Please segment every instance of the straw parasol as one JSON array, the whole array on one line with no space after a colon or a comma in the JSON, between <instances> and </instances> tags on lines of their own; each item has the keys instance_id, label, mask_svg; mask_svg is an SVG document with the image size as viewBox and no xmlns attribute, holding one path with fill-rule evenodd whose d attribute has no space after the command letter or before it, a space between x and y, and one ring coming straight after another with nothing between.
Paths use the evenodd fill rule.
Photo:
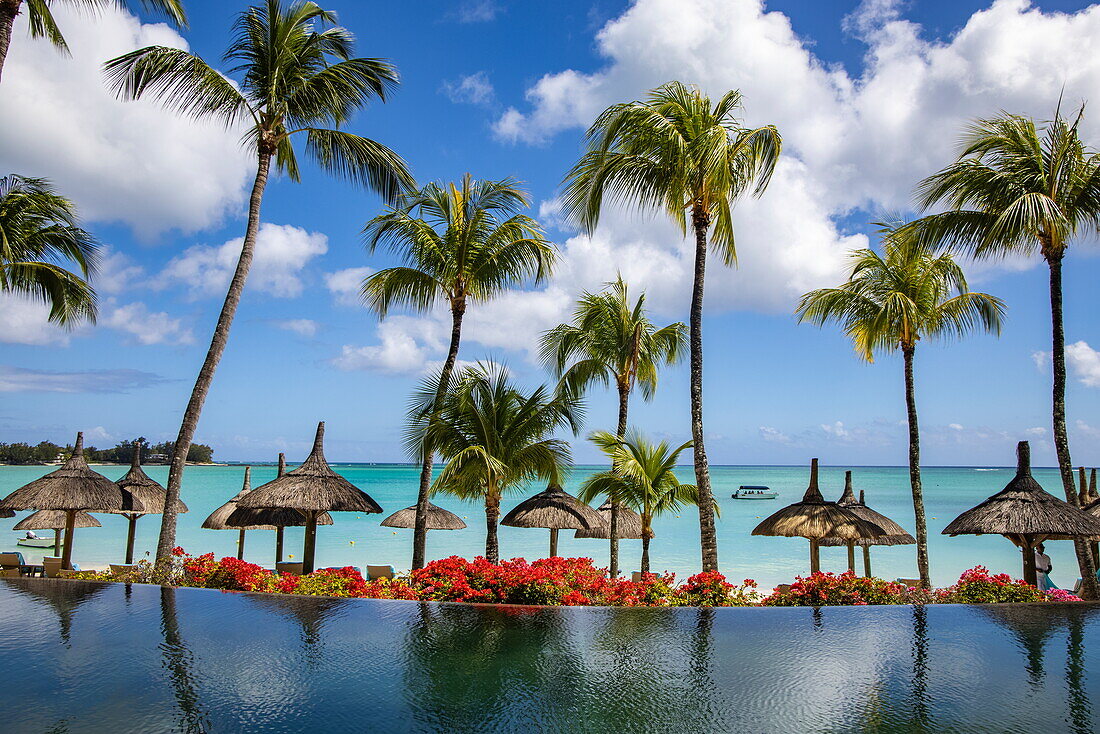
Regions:
<instances>
[{"instance_id":1,"label":"straw parasol","mask_svg":"<svg viewBox=\"0 0 1100 734\"><path fill-rule=\"evenodd\" d=\"M617 527L617 534L619 539L642 539L642 526L640 514L620 503ZM574 533L574 538L588 538L609 539L610 530L611 501L607 501L595 511L601 516L604 525L589 529L579 529ZM652 529L648 532L650 538L654 537Z\"/></svg>"},{"instance_id":2,"label":"straw parasol","mask_svg":"<svg viewBox=\"0 0 1100 734\"><path fill-rule=\"evenodd\" d=\"M809 540L811 573L818 573L820 569L819 545L822 540L832 538L844 541L883 537L887 532L876 524L858 516L849 509L824 499L818 487L818 458L811 461L810 482L802 500L782 508L764 520L752 531L752 535L794 537L802 537Z\"/></svg>"},{"instance_id":3,"label":"straw parasol","mask_svg":"<svg viewBox=\"0 0 1100 734\"><path fill-rule=\"evenodd\" d=\"M133 510L143 510L142 505L127 492L105 477L89 468L84 458L82 432L77 434L73 455L58 469L17 489L0 502L0 509L19 510L57 510L66 512L66 521L62 568L71 568L71 555L76 513L81 511L112 512L129 508Z\"/></svg>"},{"instance_id":4,"label":"straw parasol","mask_svg":"<svg viewBox=\"0 0 1100 734\"><path fill-rule=\"evenodd\" d=\"M820 541L820 546L846 546L848 550L848 570L855 574L855 556L854 549L856 545L862 546L864 565L864 576L871 577L871 568L869 547L873 545L882 545L886 546L915 544L915 538L894 521L886 516L866 506L864 491L860 491L859 500L855 497L852 485L852 471L845 471L845 488L837 504L863 519L875 524L887 533L883 536L854 540L847 540L835 538L827 538Z\"/></svg>"},{"instance_id":5,"label":"straw parasol","mask_svg":"<svg viewBox=\"0 0 1100 734\"><path fill-rule=\"evenodd\" d=\"M55 535L54 542L54 553L61 549L61 532L65 528L66 518L66 512L54 510L40 510L29 515L14 526L13 530L19 531L32 530L53 530ZM86 512L76 512L73 528L82 528L101 527L101 523Z\"/></svg>"},{"instance_id":6,"label":"straw parasol","mask_svg":"<svg viewBox=\"0 0 1100 734\"><path fill-rule=\"evenodd\" d=\"M15 511L11 510L4 509L0 509L0 518L5 519L11 518L16 515Z\"/></svg>"},{"instance_id":7,"label":"straw parasol","mask_svg":"<svg viewBox=\"0 0 1100 734\"><path fill-rule=\"evenodd\" d=\"M166 498L166 491L164 487L147 476L141 467L141 446L135 443L131 466L129 470L117 483L120 488L139 500L142 506L141 512L128 507L113 513L127 515L128 528L125 559L125 564L133 564L133 558L137 520L147 514L163 514ZM184 503L177 499L175 505L177 513L185 513L189 510Z\"/></svg>"},{"instance_id":8,"label":"straw parasol","mask_svg":"<svg viewBox=\"0 0 1100 734\"><path fill-rule=\"evenodd\" d=\"M331 469L324 456L323 445L325 424L322 420L318 425L313 448L306 460L298 467L282 476L258 488L240 500L239 505L246 508L282 508L296 510L303 514L306 520L303 559L303 573L309 573L313 571L316 543L316 528L319 516L327 511L344 511L368 513L382 513L382 509L371 497Z\"/></svg>"},{"instance_id":9,"label":"straw parasol","mask_svg":"<svg viewBox=\"0 0 1100 734\"><path fill-rule=\"evenodd\" d=\"M1021 549L1025 582L1036 585L1037 579L1034 557L1034 546L1048 539L1094 539L1100 536L1100 519L1046 492L1033 477L1030 470L1030 449L1028 441L1020 441L1017 448L1018 460L1017 473L1004 489L954 519L942 532L951 536L962 534L996 534L1005 536Z\"/></svg>"},{"instance_id":10,"label":"straw parasol","mask_svg":"<svg viewBox=\"0 0 1100 734\"><path fill-rule=\"evenodd\" d=\"M275 551L276 563L281 563L283 559L284 533L285 527L301 527L306 525L305 516L296 510L283 508L267 509L253 509L237 507L230 513L225 524L229 527L260 529L274 528L276 533L276 544ZM286 473L285 453L279 453L278 460L277 479ZM317 525L333 525L333 520L327 512L319 515L317 519Z\"/></svg>"},{"instance_id":11,"label":"straw parasol","mask_svg":"<svg viewBox=\"0 0 1100 734\"><path fill-rule=\"evenodd\" d=\"M460 517L453 513L428 502L427 509L426 530L457 530L464 529L468 526ZM415 529L415 523L417 506L413 505L398 511L389 516L381 522L381 526L395 528Z\"/></svg>"},{"instance_id":12,"label":"straw parasol","mask_svg":"<svg viewBox=\"0 0 1100 734\"><path fill-rule=\"evenodd\" d=\"M550 530L550 542L549 546L550 558L557 555L558 530L563 529L594 530L605 526L604 519L597 511L566 492L553 481L545 490L525 500L515 507L501 520L501 524L506 526L530 528L546 528Z\"/></svg>"}]
</instances>

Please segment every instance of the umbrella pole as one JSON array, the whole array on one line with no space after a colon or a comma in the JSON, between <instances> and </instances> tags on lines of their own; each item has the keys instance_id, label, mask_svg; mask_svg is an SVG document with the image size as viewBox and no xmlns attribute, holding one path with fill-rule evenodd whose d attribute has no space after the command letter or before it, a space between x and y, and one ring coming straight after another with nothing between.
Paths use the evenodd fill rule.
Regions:
<instances>
[{"instance_id":1,"label":"umbrella pole","mask_svg":"<svg viewBox=\"0 0 1100 734\"><path fill-rule=\"evenodd\" d=\"M243 527L239 531L238 547L237 554L237 559L243 560L245 547L245 535L246 531Z\"/></svg>"},{"instance_id":2,"label":"umbrella pole","mask_svg":"<svg viewBox=\"0 0 1100 734\"><path fill-rule=\"evenodd\" d=\"M276 559L276 563L281 563L283 560L284 526L277 526L276 531L276 545L275 549Z\"/></svg>"},{"instance_id":3,"label":"umbrella pole","mask_svg":"<svg viewBox=\"0 0 1100 734\"><path fill-rule=\"evenodd\" d=\"M819 546L817 540L811 539L810 542L810 556L811 574L818 573L820 572L820 567Z\"/></svg>"},{"instance_id":4,"label":"umbrella pole","mask_svg":"<svg viewBox=\"0 0 1100 734\"><path fill-rule=\"evenodd\" d=\"M557 556L558 537L558 532L559 532L557 528L550 528L550 557L554 557Z\"/></svg>"},{"instance_id":5,"label":"umbrella pole","mask_svg":"<svg viewBox=\"0 0 1100 734\"><path fill-rule=\"evenodd\" d=\"M133 557L136 533L136 524L138 517L136 514L128 514L128 529L125 562L128 565L133 563Z\"/></svg>"},{"instance_id":6,"label":"umbrella pole","mask_svg":"<svg viewBox=\"0 0 1100 734\"><path fill-rule=\"evenodd\" d=\"M854 541L849 540L847 544L848 571L854 575L855 573L855 546Z\"/></svg>"},{"instance_id":7,"label":"umbrella pole","mask_svg":"<svg viewBox=\"0 0 1100 734\"><path fill-rule=\"evenodd\" d=\"M1035 566L1035 561L1034 552L1030 536L1020 536L1020 545L1023 562L1023 580L1027 583L1037 587L1037 574Z\"/></svg>"},{"instance_id":8,"label":"umbrella pole","mask_svg":"<svg viewBox=\"0 0 1100 734\"><path fill-rule=\"evenodd\" d=\"M66 515L65 536L61 567L63 569L71 569L71 554L75 524L75 510L67 510Z\"/></svg>"},{"instance_id":9,"label":"umbrella pole","mask_svg":"<svg viewBox=\"0 0 1100 734\"><path fill-rule=\"evenodd\" d=\"M869 545L865 545L863 548L864 574L865 577L870 578L872 574L871 569L871 563Z\"/></svg>"},{"instance_id":10,"label":"umbrella pole","mask_svg":"<svg viewBox=\"0 0 1100 734\"><path fill-rule=\"evenodd\" d=\"M62 528L55 528L54 531L55 538L54 539L54 551L55 555L60 555L63 549L61 534L62 536Z\"/></svg>"},{"instance_id":11,"label":"umbrella pole","mask_svg":"<svg viewBox=\"0 0 1100 734\"><path fill-rule=\"evenodd\" d=\"M303 556L303 574L310 574L314 569L314 564L316 533L316 511L310 511L306 513L306 519L304 543Z\"/></svg>"}]
</instances>

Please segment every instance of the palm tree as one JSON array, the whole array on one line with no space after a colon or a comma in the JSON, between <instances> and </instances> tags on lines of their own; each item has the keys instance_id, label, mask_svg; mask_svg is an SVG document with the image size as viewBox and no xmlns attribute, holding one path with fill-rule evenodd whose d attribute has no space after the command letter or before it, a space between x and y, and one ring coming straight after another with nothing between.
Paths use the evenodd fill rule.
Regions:
<instances>
[{"instance_id":1,"label":"palm tree","mask_svg":"<svg viewBox=\"0 0 1100 734\"><path fill-rule=\"evenodd\" d=\"M644 208L664 211L687 233L689 221L695 238L695 258L690 320L690 372L691 416L695 473L699 496L702 568L706 571L717 570L718 556L709 470L704 444L702 416L702 306L708 240L726 265L736 264L732 208L736 200L751 189L754 195L762 194L770 180L781 149L781 138L774 125L751 129L743 127L735 115L741 104L741 92L729 91L714 105L699 89L674 81L654 89L646 100L613 105L602 112L587 132L589 150L567 175L564 204L567 214L589 232L597 226L606 193Z\"/></svg>"},{"instance_id":2,"label":"palm tree","mask_svg":"<svg viewBox=\"0 0 1100 734\"><path fill-rule=\"evenodd\" d=\"M263 196L271 163L293 181L301 180L292 136L304 133L307 153L323 168L376 191L387 201L394 201L412 181L403 161L392 150L370 139L322 126L339 127L372 98L382 99L398 80L396 69L383 59L353 58L354 38L348 30L336 25L336 15L308 1L285 5L279 0L269 0L240 14L234 26L234 39L223 58L241 78L236 84L197 56L178 49L157 46L140 49L106 63L109 84L122 99L137 99L148 96L183 114L218 119L230 126L245 121L248 125L245 139L257 154L257 171L250 199L247 224L240 255L208 351L189 400L173 452L156 560L167 559L175 543L176 507L185 462L210 385L221 358L253 258Z\"/></svg>"},{"instance_id":3,"label":"palm tree","mask_svg":"<svg viewBox=\"0 0 1100 734\"><path fill-rule=\"evenodd\" d=\"M1100 155L1081 141L1079 129L1084 107L1072 121L1062 117L1058 109L1053 120L1040 127L1031 118L1004 113L991 119L975 121L967 130L958 160L922 181L918 187L919 203L927 208L946 203L948 210L913 222L913 227L927 244L954 247L979 259L1039 254L1048 265L1052 326L1052 354L1053 374L1052 407L1053 436L1065 496L1072 505L1077 503L1065 415L1065 386L1066 382L1062 279L1063 258L1075 237L1100 232ZM1094 562L1085 542L1075 542L1086 599L1099 598Z\"/></svg>"},{"instance_id":4,"label":"palm tree","mask_svg":"<svg viewBox=\"0 0 1100 734\"><path fill-rule=\"evenodd\" d=\"M909 468L915 516L918 569L922 585L930 589L926 523L920 471L918 418L914 390L914 356L917 342L923 338L961 337L978 327L993 333L999 333L1005 307L1002 300L991 295L969 291L963 271L949 253L937 254L912 237L902 223L880 225L884 255L868 248L851 252L851 268L848 280L839 287L816 290L803 295L797 309L799 320L821 325L837 322L852 340L857 354L866 361L873 362L876 353L902 350L909 437Z\"/></svg>"},{"instance_id":5,"label":"palm tree","mask_svg":"<svg viewBox=\"0 0 1100 734\"><path fill-rule=\"evenodd\" d=\"M627 427L629 397L635 386L640 387L643 399L651 399L656 389L660 365L677 363L681 358L687 341L685 325L680 321L661 328L654 327L646 312L644 292L631 305L627 285L620 277L597 295L586 291L578 301L571 323L560 325L544 333L541 340L541 360L570 388L581 394L594 384L615 384L619 405L616 436L624 439ZM617 534L619 503L612 498L610 518L610 576L618 575L618 539Z\"/></svg>"},{"instance_id":6,"label":"palm tree","mask_svg":"<svg viewBox=\"0 0 1100 734\"><path fill-rule=\"evenodd\" d=\"M460 345L462 324L468 301L485 301L532 277L537 284L549 277L556 258L556 248L545 239L539 223L518 212L530 204L527 197L514 180L474 180L468 173L459 184L430 183L421 190L404 195L398 204L370 221L364 231L371 253L382 243L399 255L406 265L382 270L363 280L362 297L383 319L395 305L406 305L422 313L444 300L450 308L452 325L448 352L436 386L434 404L437 410L451 378ZM412 568L422 568L425 561L426 524L434 453L429 445L420 445L415 454L422 463L414 531Z\"/></svg>"},{"instance_id":7,"label":"palm tree","mask_svg":"<svg viewBox=\"0 0 1100 734\"><path fill-rule=\"evenodd\" d=\"M568 391L552 392L543 385L526 394L514 385L505 366L480 363L463 370L453 378L439 409L434 411L436 379L425 380L414 402L422 414L430 415L426 429L409 431L408 441L413 449L426 442L440 453L446 464L434 483L432 491L451 494L465 500L483 502L486 516L486 558L493 563L500 561L497 533L502 495L531 479L557 481L571 457L568 443L553 437L555 431L565 428L578 431L582 412L579 397Z\"/></svg>"},{"instance_id":8,"label":"palm tree","mask_svg":"<svg viewBox=\"0 0 1100 734\"><path fill-rule=\"evenodd\" d=\"M73 203L56 193L45 179L28 178L12 174L0 178L0 292L21 294L46 303L50 308L49 321L68 327L83 319L94 322L96 317L96 294L87 281L97 262L98 244L92 235L78 226ZM67 261L75 263L81 274L76 274L62 266Z\"/></svg>"},{"instance_id":9,"label":"palm tree","mask_svg":"<svg viewBox=\"0 0 1100 734\"><path fill-rule=\"evenodd\" d=\"M29 31L32 38L45 37L63 53L68 53L68 46L51 12L51 5L65 4L74 7L95 10L105 7L112 6L127 8L133 5L125 0L26 0L26 9L28 16ZM24 4L24 0L0 0L0 74L1 76L9 47L15 20ZM186 27L187 17L181 0L139 0L138 4L144 9L157 12L165 16L177 26Z\"/></svg>"},{"instance_id":10,"label":"palm tree","mask_svg":"<svg viewBox=\"0 0 1100 734\"><path fill-rule=\"evenodd\" d=\"M624 504L640 514L642 525L642 542L641 573L650 573L649 545L652 534L652 518L698 502L698 491L694 485L680 483L674 473L680 454L692 445L690 441L673 449L666 441L655 445L637 433L624 437L598 430L589 437L609 458L615 468L592 476L584 482L578 496L582 501L591 503L602 494L612 498L612 502Z\"/></svg>"}]
</instances>

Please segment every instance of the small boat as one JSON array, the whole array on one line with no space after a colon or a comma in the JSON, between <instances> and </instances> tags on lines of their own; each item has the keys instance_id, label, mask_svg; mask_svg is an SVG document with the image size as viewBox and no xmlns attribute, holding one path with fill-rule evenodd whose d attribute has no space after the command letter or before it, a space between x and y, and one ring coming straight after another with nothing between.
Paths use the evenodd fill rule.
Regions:
<instances>
[{"instance_id":1,"label":"small boat","mask_svg":"<svg viewBox=\"0 0 1100 734\"><path fill-rule=\"evenodd\" d=\"M734 499L751 500L767 500L777 498L778 493L766 486L760 485L742 485L730 496Z\"/></svg>"},{"instance_id":2,"label":"small boat","mask_svg":"<svg viewBox=\"0 0 1100 734\"><path fill-rule=\"evenodd\" d=\"M17 539L16 545L28 547L45 548L52 548L54 545L54 538L24 538Z\"/></svg>"}]
</instances>

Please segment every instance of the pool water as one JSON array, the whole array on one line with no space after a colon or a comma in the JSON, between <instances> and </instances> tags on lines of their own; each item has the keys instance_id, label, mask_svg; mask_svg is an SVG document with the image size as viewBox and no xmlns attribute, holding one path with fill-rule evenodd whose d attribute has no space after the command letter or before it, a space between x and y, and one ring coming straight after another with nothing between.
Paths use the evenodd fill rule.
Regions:
<instances>
[{"instance_id":1,"label":"pool water","mask_svg":"<svg viewBox=\"0 0 1100 734\"><path fill-rule=\"evenodd\" d=\"M7 578L0 585L0 728L5 732L344 732L371 731L460 732L808 732L1092 732L1100 693L1100 605L1059 605L802 608L644 609L492 607L224 593L210 590Z\"/></svg>"}]
</instances>

